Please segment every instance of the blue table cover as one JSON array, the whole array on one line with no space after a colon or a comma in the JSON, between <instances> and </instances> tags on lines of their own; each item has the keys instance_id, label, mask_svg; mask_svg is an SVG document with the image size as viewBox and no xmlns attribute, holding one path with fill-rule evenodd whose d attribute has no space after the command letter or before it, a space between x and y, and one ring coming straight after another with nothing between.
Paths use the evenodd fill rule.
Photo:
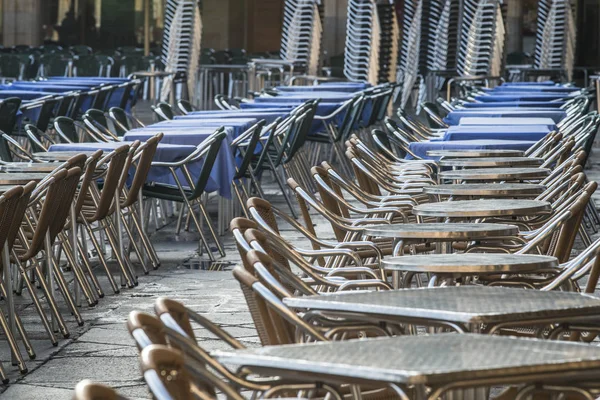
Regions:
<instances>
[{"instance_id":1,"label":"blue table cover","mask_svg":"<svg viewBox=\"0 0 600 400\"><path fill-rule=\"evenodd\" d=\"M221 196L231 198L231 194L230 185L235 172L235 167L233 164L233 158L228 155L232 154L227 150L227 143L223 143L212 170L207 185L207 192L218 191ZM188 145L176 145L160 143L154 157L154 161L171 162L176 162L181 160L190 155L196 148L196 146ZM58 144L52 145L48 151L87 151L100 149L106 151L110 151L124 144L131 144L132 140L123 142L101 143L80 143ZM177 185L169 169L164 167L152 167L149 172L147 182L149 183L153 182L171 185ZM199 175L203 163L200 159L200 161L187 165L193 178L196 179ZM188 182L183 175L177 176L184 185Z\"/></svg>"},{"instance_id":2,"label":"blue table cover","mask_svg":"<svg viewBox=\"0 0 600 400\"><path fill-rule=\"evenodd\" d=\"M459 126L477 125L494 126L503 126L526 125L537 125L546 127L549 130L553 130L557 129L556 125L552 119L548 118L523 117L515 118L511 118L507 117L501 118L475 117L468 117L466 118L462 118Z\"/></svg>"},{"instance_id":3,"label":"blue table cover","mask_svg":"<svg viewBox=\"0 0 600 400\"><path fill-rule=\"evenodd\" d=\"M303 104L303 100L298 100L294 103L260 102L261 103L251 102L241 103L240 106L243 109L262 109L266 107L269 108L280 108L283 104L290 105L290 109L292 109ZM317 105L316 115L323 116L329 115L339 108L343 102L319 102ZM311 133L313 134L324 130L324 124L320 121L314 121L311 128ZM343 118L344 111L338 114L338 118Z\"/></svg>"},{"instance_id":4,"label":"blue table cover","mask_svg":"<svg viewBox=\"0 0 600 400\"><path fill-rule=\"evenodd\" d=\"M414 142L410 144L409 149L416 155L425 159L440 159L437 157L433 157L427 156L427 151L436 150L454 150L477 149L499 149L520 150L524 151L530 148L537 141L511 140L467 140L465 141L434 141ZM412 157L407 155L406 159L411 159Z\"/></svg>"},{"instance_id":5,"label":"blue table cover","mask_svg":"<svg viewBox=\"0 0 600 400\"><path fill-rule=\"evenodd\" d=\"M37 92L18 90L0 90L0 99L5 99L11 97L17 97L23 100L32 100L37 99L42 97L53 96L57 93L47 92L41 92L35 91Z\"/></svg>"},{"instance_id":6,"label":"blue table cover","mask_svg":"<svg viewBox=\"0 0 600 400\"><path fill-rule=\"evenodd\" d=\"M231 143L234 139L233 134L233 129L230 128L226 130L227 136L220 149L210 175L210 180L206 190L210 192L217 191L222 197L231 198L231 183L235 173L235 159L231 150ZM123 139L127 141L134 141L136 140L145 141L160 132L164 134L161 144L166 144L196 146L202 143L209 136L215 132L211 127L191 130L171 130L167 131L153 130L139 130L136 132L129 131L124 135ZM157 182L172 184L176 184L167 168L156 168L152 175L152 179ZM195 180L199 175L203 163L200 161L187 166ZM180 178L181 182L188 182L182 175Z\"/></svg>"},{"instance_id":7,"label":"blue table cover","mask_svg":"<svg viewBox=\"0 0 600 400\"><path fill-rule=\"evenodd\" d=\"M538 141L547 135L550 131L547 126L533 125L495 126L497 125L481 126L461 126L449 127L441 140L446 141L456 141L471 140L488 139L515 140Z\"/></svg>"},{"instance_id":8,"label":"blue table cover","mask_svg":"<svg viewBox=\"0 0 600 400\"><path fill-rule=\"evenodd\" d=\"M548 101L564 99L569 97L568 94L555 94L541 93L537 94L523 93L516 93L512 94L496 94L475 96L474 99L478 101L485 102L494 102L517 101Z\"/></svg>"},{"instance_id":9,"label":"blue table cover","mask_svg":"<svg viewBox=\"0 0 600 400\"><path fill-rule=\"evenodd\" d=\"M555 123L560 121L567 116L565 110L555 110L533 111L522 110L502 111L487 111L474 109L476 110L456 110L448 113L444 120L448 125L458 125L462 118L471 117L502 118L515 118L522 117L520 118L535 117L548 118L552 119Z\"/></svg>"},{"instance_id":10,"label":"blue table cover","mask_svg":"<svg viewBox=\"0 0 600 400\"><path fill-rule=\"evenodd\" d=\"M90 90L91 87L87 86L74 85L48 84L11 84L9 85L0 85L0 90L11 90L20 91L39 92L43 92L62 93L72 91L85 91Z\"/></svg>"},{"instance_id":11,"label":"blue table cover","mask_svg":"<svg viewBox=\"0 0 600 400\"><path fill-rule=\"evenodd\" d=\"M212 128L213 131L222 126L233 129L232 130L233 139L237 137L248 129L258 121L252 118L246 118L244 119L229 119L190 120L192 121L184 120L178 120L166 121L150 125L139 129L148 129L168 131L175 130L182 130L193 131L197 129Z\"/></svg>"},{"instance_id":12,"label":"blue table cover","mask_svg":"<svg viewBox=\"0 0 600 400\"><path fill-rule=\"evenodd\" d=\"M492 93L502 94L502 92L546 92L565 93L569 93L574 92L580 90L580 89L572 87L553 86L543 85L531 85L527 86L500 86L490 90Z\"/></svg>"},{"instance_id":13,"label":"blue table cover","mask_svg":"<svg viewBox=\"0 0 600 400\"><path fill-rule=\"evenodd\" d=\"M549 102L543 102L521 101L514 101L510 102L497 102L465 103L462 105L466 108L505 108L509 107L514 108L559 108L565 104L565 101Z\"/></svg>"},{"instance_id":14,"label":"blue table cover","mask_svg":"<svg viewBox=\"0 0 600 400\"><path fill-rule=\"evenodd\" d=\"M537 86L541 85L548 86L554 86L558 85L553 81L549 80L541 82L506 82L501 85L502 86Z\"/></svg>"},{"instance_id":15,"label":"blue table cover","mask_svg":"<svg viewBox=\"0 0 600 400\"><path fill-rule=\"evenodd\" d=\"M308 86L277 86L275 89L282 92L324 92L329 91L344 92L353 93L361 91L366 89L370 86L368 84L360 83L355 85L337 84L331 84L327 85L321 84L322 85Z\"/></svg>"},{"instance_id":16,"label":"blue table cover","mask_svg":"<svg viewBox=\"0 0 600 400\"><path fill-rule=\"evenodd\" d=\"M281 104L288 103L295 103L318 99L322 101L342 103L350 99L355 95L354 93L334 92L298 92L300 93L291 92L284 95L276 96L272 96L258 97L254 99L254 102L259 103L277 103Z\"/></svg>"},{"instance_id":17,"label":"blue table cover","mask_svg":"<svg viewBox=\"0 0 600 400\"><path fill-rule=\"evenodd\" d=\"M203 120L212 118L225 119L234 119L242 117L249 118L253 118L257 120L265 120L267 125L271 123L279 117L284 118L289 115L289 112L261 112L239 113L235 113L227 112L225 113L216 113L204 115L192 114L177 116L173 117L175 121L184 120L188 121Z\"/></svg>"}]
</instances>

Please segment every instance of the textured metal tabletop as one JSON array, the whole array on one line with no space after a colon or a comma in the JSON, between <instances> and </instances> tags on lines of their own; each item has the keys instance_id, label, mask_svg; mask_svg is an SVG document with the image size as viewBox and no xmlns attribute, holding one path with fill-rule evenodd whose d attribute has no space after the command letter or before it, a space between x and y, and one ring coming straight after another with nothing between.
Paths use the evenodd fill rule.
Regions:
<instances>
[{"instance_id":1,"label":"textured metal tabletop","mask_svg":"<svg viewBox=\"0 0 600 400\"><path fill-rule=\"evenodd\" d=\"M556 258L552 256L530 254L478 253L468 253L466 254L442 254L420 255L410 255L385 258L382 263L386 270L394 270L443 274L476 274L532 272L537 270L555 268L559 266Z\"/></svg>"},{"instance_id":2,"label":"textured metal tabletop","mask_svg":"<svg viewBox=\"0 0 600 400\"><path fill-rule=\"evenodd\" d=\"M424 320L453 322L466 324L475 323L495 324L507 322L519 323L521 321L550 320L557 323L600 314L600 298L576 292L546 291L500 287L468 286L451 286L445 287L366 292L346 292L326 295L302 296L283 299L284 303L292 308L318 310L346 313L356 313L369 315Z\"/></svg>"},{"instance_id":3,"label":"textured metal tabletop","mask_svg":"<svg viewBox=\"0 0 600 400\"><path fill-rule=\"evenodd\" d=\"M487 379L493 381L509 375L511 383L530 382L534 373L536 382L573 372L579 372L600 377L600 346L558 341L527 339L511 337L469 334L443 334L427 336L402 336L378 339L327 342L311 344L272 346L243 350L222 350L212 353L219 361L248 367L252 369L274 371L279 375L297 378L302 372L342 381L355 379L368 381L406 384L441 385L462 380Z\"/></svg>"},{"instance_id":4,"label":"textured metal tabletop","mask_svg":"<svg viewBox=\"0 0 600 400\"><path fill-rule=\"evenodd\" d=\"M14 173L0 173L0 185L23 185L28 183L31 181L41 181L49 175L46 173L30 172L16 172Z\"/></svg>"},{"instance_id":5,"label":"textured metal tabletop","mask_svg":"<svg viewBox=\"0 0 600 400\"><path fill-rule=\"evenodd\" d=\"M414 215L448 218L477 218L497 216L527 216L551 212L551 206L548 202L535 200L503 199L490 199L488 200L479 200L449 201L443 202L422 204L414 207L412 211Z\"/></svg>"},{"instance_id":6,"label":"textured metal tabletop","mask_svg":"<svg viewBox=\"0 0 600 400\"><path fill-rule=\"evenodd\" d=\"M427 155L431 157L517 157L524 156L524 152L520 150L498 149L467 149L463 150L433 150L427 151Z\"/></svg>"},{"instance_id":7,"label":"textured metal tabletop","mask_svg":"<svg viewBox=\"0 0 600 400\"><path fill-rule=\"evenodd\" d=\"M95 150L88 151L66 151L46 152L42 152L34 153L33 156L38 159L42 160L55 161L66 161L71 158L75 156L80 154L91 155L97 151Z\"/></svg>"},{"instance_id":8,"label":"textured metal tabletop","mask_svg":"<svg viewBox=\"0 0 600 400\"><path fill-rule=\"evenodd\" d=\"M0 165L0 171L5 172L52 172L64 164L60 162L49 162L47 163L19 163L3 165Z\"/></svg>"},{"instance_id":9,"label":"textured metal tabletop","mask_svg":"<svg viewBox=\"0 0 600 400\"><path fill-rule=\"evenodd\" d=\"M542 165L543 159L539 158L521 157L488 157L484 158L480 157L474 158L452 158L440 160L439 165L443 167L524 167L533 166L533 167Z\"/></svg>"},{"instance_id":10,"label":"textured metal tabletop","mask_svg":"<svg viewBox=\"0 0 600 400\"><path fill-rule=\"evenodd\" d=\"M519 180L542 179L546 177L550 174L550 170L543 168L479 168L475 169L467 169L444 171L439 174L440 179L467 180Z\"/></svg>"},{"instance_id":11,"label":"textured metal tabletop","mask_svg":"<svg viewBox=\"0 0 600 400\"><path fill-rule=\"evenodd\" d=\"M484 184L452 184L425 186L422 191L427 194L459 196L481 196L512 197L523 197L536 196L542 193L547 188L542 185L522 183L510 183L496 184L492 183Z\"/></svg>"},{"instance_id":12,"label":"textured metal tabletop","mask_svg":"<svg viewBox=\"0 0 600 400\"><path fill-rule=\"evenodd\" d=\"M488 237L511 236L518 234L518 227L511 225L484 223L435 223L407 224L372 225L362 226L366 235L390 238L405 239L422 239L453 240L465 240L469 239L473 240Z\"/></svg>"}]
</instances>

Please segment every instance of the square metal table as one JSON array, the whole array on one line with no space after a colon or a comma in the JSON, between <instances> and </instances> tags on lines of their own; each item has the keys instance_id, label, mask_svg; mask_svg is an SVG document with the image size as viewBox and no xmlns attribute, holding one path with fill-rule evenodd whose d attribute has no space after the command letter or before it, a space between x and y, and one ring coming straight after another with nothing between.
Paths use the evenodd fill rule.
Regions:
<instances>
[{"instance_id":1,"label":"square metal table","mask_svg":"<svg viewBox=\"0 0 600 400\"><path fill-rule=\"evenodd\" d=\"M365 292L351 292L322 295L290 297L282 301L291 308L307 310L321 311L338 316L343 316L354 319L382 322L403 323L426 326L445 326L462 333L466 332L492 334L502 327L529 326L545 326L552 323L567 323L573 321L581 322L600 315L600 298L576 292L546 291L500 287L466 286L445 287Z\"/></svg>"},{"instance_id":2,"label":"square metal table","mask_svg":"<svg viewBox=\"0 0 600 400\"><path fill-rule=\"evenodd\" d=\"M600 378L600 347L587 344L486 335L466 334L443 334L439 335L407 336L362 340L355 340L279 346L270 346L254 349L216 351L212 353L220 362L243 366L255 372L301 380L311 379L327 382L359 384L385 384L403 387L414 387L414 399L438 398L445 390L507 384L594 382ZM434 393L426 393L429 387Z\"/></svg>"}]
</instances>

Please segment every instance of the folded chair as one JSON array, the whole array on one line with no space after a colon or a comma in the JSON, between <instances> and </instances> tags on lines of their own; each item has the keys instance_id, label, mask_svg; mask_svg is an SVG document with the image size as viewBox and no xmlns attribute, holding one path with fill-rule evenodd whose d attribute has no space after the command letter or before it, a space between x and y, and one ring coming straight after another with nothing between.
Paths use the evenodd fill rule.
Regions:
<instances>
[{"instance_id":1,"label":"folded chair","mask_svg":"<svg viewBox=\"0 0 600 400\"><path fill-rule=\"evenodd\" d=\"M78 167L74 167L67 170L60 170L55 173L46 181L40 184L32 194L29 205L29 209L23 222L12 251L13 261L18 264L21 276L19 280L21 286L25 284L53 344L57 343L49 323L29 277L30 272L39 284L50 307L52 322L57 322L60 330L64 337L69 337L69 332L59 310L53 294L55 281L71 311L75 316L79 324L83 324L80 314L69 292L66 281L60 269L55 268L52 258L54 242L58 234L64 228L70 209L70 205L74 199L82 170ZM37 257L41 253L45 253L47 272L44 271Z\"/></svg>"},{"instance_id":2,"label":"folded chair","mask_svg":"<svg viewBox=\"0 0 600 400\"><path fill-rule=\"evenodd\" d=\"M158 121L162 121L171 120L174 118L174 113L173 108L170 104L163 102L159 102L156 106L152 106L152 109L157 117Z\"/></svg>"},{"instance_id":3,"label":"folded chair","mask_svg":"<svg viewBox=\"0 0 600 400\"><path fill-rule=\"evenodd\" d=\"M207 224L221 256L226 256L223 248L216 234L207 211L201 201L201 196L205 193L212 169L223 141L228 134L221 128L199 145L197 150L185 159L177 162L153 162L151 166L168 168L176 183L176 187L169 185L160 184L144 185L143 196L182 203L194 222L200 235L201 243L207 251L211 261L216 260L203 232L199 216L195 214L194 206L198 206ZM187 168L187 164L201 160L203 164L195 181Z\"/></svg>"}]
</instances>

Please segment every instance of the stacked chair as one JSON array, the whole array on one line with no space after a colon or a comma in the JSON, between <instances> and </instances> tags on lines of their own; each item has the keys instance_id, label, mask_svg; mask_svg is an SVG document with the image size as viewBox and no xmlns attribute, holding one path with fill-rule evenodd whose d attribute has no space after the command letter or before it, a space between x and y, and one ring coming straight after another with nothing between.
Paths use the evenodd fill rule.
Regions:
<instances>
[{"instance_id":1,"label":"stacked chair","mask_svg":"<svg viewBox=\"0 0 600 400\"><path fill-rule=\"evenodd\" d=\"M195 88L196 77L200 56L202 24L200 11L198 2L193 0L169 0L165 6L165 22L162 45L162 61L165 67L165 71L177 74L183 74L186 78L184 90ZM174 76L169 76L163 81L161 99L165 100L176 94L171 93Z\"/></svg>"},{"instance_id":2,"label":"stacked chair","mask_svg":"<svg viewBox=\"0 0 600 400\"><path fill-rule=\"evenodd\" d=\"M535 67L539 69L557 69L566 71L567 78L570 82L572 78L574 63L576 36L576 27L575 23L572 3L567 0L545 0L538 3L538 20L535 51L534 55Z\"/></svg>"},{"instance_id":3,"label":"stacked chair","mask_svg":"<svg viewBox=\"0 0 600 400\"><path fill-rule=\"evenodd\" d=\"M319 2L312 0L289 0L285 2L283 24L281 47L280 53L281 59L293 62L300 62L306 64L308 75L317 75L319 70L321 51L322 23L318 4Z\"/></svg>"}]
</instances>

